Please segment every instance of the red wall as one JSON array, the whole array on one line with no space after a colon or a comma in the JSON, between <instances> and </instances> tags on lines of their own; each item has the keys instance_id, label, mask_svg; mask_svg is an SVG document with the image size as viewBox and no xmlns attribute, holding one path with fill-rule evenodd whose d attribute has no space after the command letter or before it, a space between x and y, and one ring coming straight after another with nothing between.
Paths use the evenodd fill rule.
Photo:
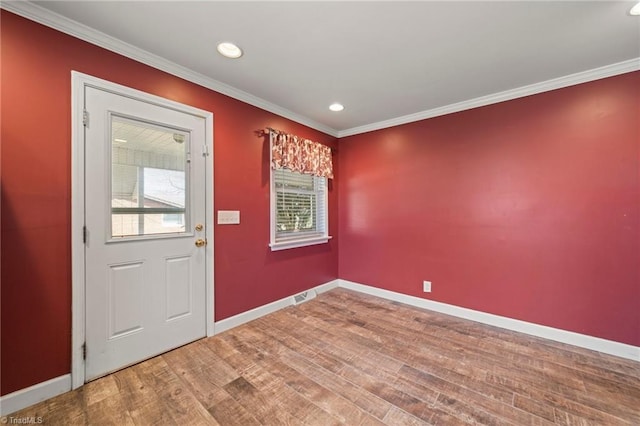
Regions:
<instances>
[{"instance_id":1,"label":"red wall","mask_svg":"<svg viewBox=\"0 0 640 426\"><path fill-rule=\"evenodd\" d=\"M335 147L336 139L316 131L24 19L3 10L1 14L1 120L1 186L2 193L1 242L2 252L1 267L1 394L6 394L70 372L71 320L71 131L70 118L71 70L75 70L210 111L214 113L214 209L241 210L241 226L215 226L215 316L219 320L337 278L337 178L332 182L329 198L330 232L335 238L327 245L271 253L269 249L269 179L267 142L254 133L268 125Z\"/></svg>"},{"instance_id":2,"label":"red wall","mask_svg":"<svg viewBox=\"0 0 640 426\"><path fill-rule=\"evenodd\" d=\"M242 225L215 227L216 317L217 321L338 277L421 297L422 279L433 280L433 300L640 346L640 224L639 151L640 129L640 72L633 73L482 108L343 139L340 143L339 169L330 189L330 231L334 238L328 245L271 253L268 248L269 228L268 152L264 141L253 132L268 125L337 147L334 138L8 13L1 11L1 188L2 192L1 243L1 391L3 395L69 372L71 339L70 174L70 73L72 69L214 112L215 209L240 209Z\"/></svg>"},{"instance_id":3,"label":"red wall","mask_svg":"<svg viewBox=\"0 0 640 426\"><path fill-rule=\"evenodd\" d=\"M640 345L640 216L639 157L640 135L640 71L547 93L351 137L340 139L340 218L339 277L406 294L634 345ZM422 280L433 280L433 293L422 293Z\"/></svg>"}]
</instances>

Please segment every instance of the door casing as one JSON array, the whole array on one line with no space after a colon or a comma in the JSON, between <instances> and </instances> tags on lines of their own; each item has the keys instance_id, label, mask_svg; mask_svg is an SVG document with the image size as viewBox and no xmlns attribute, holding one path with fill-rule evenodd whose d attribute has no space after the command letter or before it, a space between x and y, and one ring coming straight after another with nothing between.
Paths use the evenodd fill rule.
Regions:
<instances>
[{"instance_id":1,"label":"door casing","mask_svg":"<svg viewBox=\"0 0 640 426\"><path fill-rule=\"evenodd\" d=\"M83 239L85 220L85 152L84 108L85 88L89 86L148 103L204 118L206 127L205 136L205 143L207 151L205 171L206 201L205 200L206 236L208 243L205 247L206 266L206 334L211 337L214 333L214 286L213 193L213 114L209 112L78 72L72 70L71 75L72 90L71 109L72 138L71 161L72 169L71 173L72 187L71 201L72 247L72 336L71 359L71 376L72 390L85 384L85 365L83 349L86 335L85 330L85 248Z\"/></svg>"}]
</instances>

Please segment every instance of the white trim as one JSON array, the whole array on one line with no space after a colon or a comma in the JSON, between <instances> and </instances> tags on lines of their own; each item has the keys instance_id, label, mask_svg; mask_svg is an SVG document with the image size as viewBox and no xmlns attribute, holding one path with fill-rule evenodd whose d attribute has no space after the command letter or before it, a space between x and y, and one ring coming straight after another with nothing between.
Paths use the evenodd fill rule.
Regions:
<instances>
[{"instance_id":1,"label":"white trim","mask_svg":"<svg viewBox=\"0 0 640 426\"><path fill-rule=\"evenodd\" d=\"M206 274L205 278L207 283L206 290L206 333L207 337L215 335L215 319L214 312L215 308L214 261L215 257L214 244L214 229L215 225L213 212L215 188L214 183L214 116L210 112L206 119L206 128L205 143L208 148L206 150L206 155L208 159L206 163L205 174L206 184L205 203L206 207L205 216L205 237L208 243L205 247L205 254L207 259L206 266Z\"/></svg>"},{"instance_id":2,"label":"white trim","mask_svg":"<svg viewBox=\"0 0 640 426\"><path fill-rule=\"evenodd\" d=\"M318 237L302 239L290 240L275 242L269 244L271 251L278 251L287 249L296 248L314 245L326 243L333 237L330 236L322 236Z\"/></svg>"},{"instance_id":3,"label":"white trim","mask_svg":"<svg viewBox=\"0 0 640 426\"><path fill-rule=\"evenodd\" d=\"M279 310L293 305L293 295L291 295L286 297L264 305L255 308L217 322L216 323L216 334L226 331ZM315 290L319 294L337 288L340 280L334 280L305 291Z\"/></svg>"},{"instance_id":4,"label":"white trim","mask_svg":"<svg viewBox=\"0 0 640 426\"><path fill-rule=\"evenodd\" d=\"M179 77L220 93L335 137L340 138L387 128L501 102L541 93L626 73L640 70L640 57L573 74L452 104L399 117L339 131L323 124L258 97L196 72L185 67L103 33L27 1L0 2L1 8L64 33Z\"/></svg>"},{"instance_id":5,"label":"white trim","mask_svg":"<svg viewBox=\"0 0 640 426\"><path fill-rule=\"evenodd\" d=\"M559 329L465 308L421 298L344 280L338 278L339 287L348 289L394 301L417 307L506 329L600 352L640 362L640 347Z\"/></svg>"},{"instance_id":6,"label":"white trim","mask_svg":"<svg viewBox=\"0 0 640 426\"><path fill-rule=\"evenodd\" d=\"M12 1L10 2L1 2L0 7L16 14L82 40L124 56L225 95L320 131L336 138L338 131L330 127L258 97L191 70L183 66L113 37L27 1Z\"/></svg>"},{"instance_id":7,"label":"white trim","mask_svg":"<svg viewBox=\"0 0 640 426\"><path fill-rule=\"evenodd\" d=\"M84 128L82 118L82 113L84 106L84 84L80 79L81 75L72 71L71 80L72 91L71 102L71 186L72 190L71 201L71 209L72 293L72 337L71 360L71 373L77 372L70 376L72 380L71 386L74 390L84 384L84 371L83 346L85 339L85 289L84 285L85 273L83 230L85 222L84 207L85 199L84 162Z\"/></svg>"},{"instance_id":8,"label":"white trim","mask_svg":"<svg viewBox=\"0 0 640 426\"><path fill-rule=\"evenodd\" d=\"M640 70L640 56L629 60L541 82L480 97L391 119L339 131L336 137L341 138L409 123L493 104L537 94L609 77Z\"/></svg>"},{"instance_id":9,"label":"white trim","mask_svg":"<svg viewBox=\"0 0 640 426\"><path fill-rule=\"evenodd\" d=\"M72 310L71 386L75 389L83 385L85 380L85 365L82 348L85 341L85 255L82 230L85 222L84 149L84 128L82 120L85 88L89 86L145 102L204 118L206 127L205 140L209 153L205 171L206 185L208 193L205 202L206 214L206 236L208 243L206 247L206 336L214 335L214 278L213 193L214 188L213 175L213 114L210 112L84 74L72 70L71 75L72 94L71 103L72 140L71 154L72 158Z\"/></svg>"},{"instance_id":10,"label":"white trim","mask_svg":"<svg viewBox=\"0 0 640 426\"><path fill-rule=\"evenodd\" d=\"M67 374L6 395L0 398L0 415L4 416L42 401L72 390L72 374ZM242 313L218 322L215 325L216 334L223 332L286 307L293 305L293 295L287 297ZM314 290L319 294L333 289L338 287L339 280L336 279L308 290L306 291ZM207 326L207 336L213 335L214 326ZM84 372L84 363L81 363L81 367ZM82 374L82 379L84 379L84 374ZM213 304L213 298L210 303ZM214 312L210 312L212 316ZM76 331L74 328L74 336ZM84 382L80 382L80 386Z\"/></svg>"},{"instance_id":11,"label":"white trim","mask_svg":"<svg viewBox=\"0 0 640 426\"><path fill-rule=\"evenodd\" d=\"M71 390L71 375L67 374L31 386L0 397L0 416L6 416L17 411ZM9 420L5 423L11 423Z\"/></svg>"},{"instance_id":12,"label":"white trim","mask_svg":"<svg viewBox=\"0 0 640 426\"><path fill-rule=\"evenodd\" d=\"M336 279L308 290L314 290L319 294L340 287L420 308L442 313L498 327L576 346L640 362L640 347L630 345L513 319L403 294L341 279ZM0 414L5 415L29 406L41 401L71 390L71 375L64 375L6 395L0 398ZM216 335L284 308L294 305L292 295L270 303L233 316L215 323Z\"/></svg>"},{"instance_id":13,"label":"white trim","mask_svg":"<svg viewBox=\"0 0 640 426\"><path fill-rule=\"evenodd\" d=\"M275 212L276 206L276 201L274 195L275 191L274 172L272 165L273 163L273 149L272 151L273 144L274 132L269 131L269 168L270 174L269 178L270 182L270 211L269 209L270 217L270 243L275 242L276 228L275 224L276 222Z\"/></svg>"}]
</instances>

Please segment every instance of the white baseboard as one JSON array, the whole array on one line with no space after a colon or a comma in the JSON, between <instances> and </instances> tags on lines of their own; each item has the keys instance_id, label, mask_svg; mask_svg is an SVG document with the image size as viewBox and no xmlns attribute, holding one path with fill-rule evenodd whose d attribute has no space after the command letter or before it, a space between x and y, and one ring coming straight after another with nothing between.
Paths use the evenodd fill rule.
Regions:
<instances>
[{"instance_id":1,"label":"white baseboard","mask_svg":"<svg viewBox=\"0 0 640 426\"><path fill-rule=\"evenodd\" d=\"M442 313L506 329L600 352L640 362L640 347L550 327L496 315L421 298L339 279L337 283L340 287L375 296L417 307Z\"/></svg>"},{"instance_id":2,"label":"white baseboard","mask_svg":"<svg viewBox=\"0 0 640 426\"><path fill-rule=\"evenodd\" d=\"M461 318L539 337L640 362L640 347L630 345L559 329L473 310L391 291L340 279L337 279L310 289L321 293L340 287L425 309L450 315ZM0 397L0 415L5 416L21 409L71 390L71 375L67 374ZM220 333L289 306L293 305L292 296L287 297L253 309L215 323L215 334Z\"/></svg>"},{"instance_id":3,"label":"white baseboard","mask_svg":"<svg viewBox=\"0 0 640 426\"><path fill-rule=\"evenodd\" d=\"M71 374L66 374L15 392L0 397L0 416L6 416L17 411L42 401L72 390L71 389Z\"/></svg>"},{"instance_id":4,"label":"white baseboard","mask_svg":"<svg viewBox=\"0 0 640 426\"><path fill-rule=\"evenodd\" d=\"M51 398L71 390L71 375L67 374L0 397L0 416L5 416L44 400ZM214 328L216 334L225 331L283 308L292 305L293 295L256 308L215 323ZM318 293L322 293L338 287L338 279L318 286L308 290L314 290Z\"/></svg>"},{"instance_id":5,"label":"white baseboard","mask_svg":"<svg viewBox=\"0 0 640 426\"><path fill-rule=\"evenodd\" d=\"M217 322L216 321L214 329L216 334L223 332L253 320L269 314L293 304L292 295L287 297L233 316ZM338 287L339 280L334 280L332 281L307 290L314 290L318 293L322 293Z\"/></svg>"}]
</instances>

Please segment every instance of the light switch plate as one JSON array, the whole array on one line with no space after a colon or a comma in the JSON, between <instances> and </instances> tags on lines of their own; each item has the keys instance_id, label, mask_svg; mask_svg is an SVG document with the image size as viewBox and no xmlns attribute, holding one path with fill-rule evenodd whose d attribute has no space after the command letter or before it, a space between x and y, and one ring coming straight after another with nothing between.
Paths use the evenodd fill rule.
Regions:
<instances>
[{"instance_id":1,"label":"light switch plate","mask_svg":"<svg viewBox=\"0 0 640 426\"><path fill-rule=\"evenodd\" d=\"M232 211L218 210L217 223L220 224L240 224L240 212L236 210Z\"/></svg>"}]
</instances>

